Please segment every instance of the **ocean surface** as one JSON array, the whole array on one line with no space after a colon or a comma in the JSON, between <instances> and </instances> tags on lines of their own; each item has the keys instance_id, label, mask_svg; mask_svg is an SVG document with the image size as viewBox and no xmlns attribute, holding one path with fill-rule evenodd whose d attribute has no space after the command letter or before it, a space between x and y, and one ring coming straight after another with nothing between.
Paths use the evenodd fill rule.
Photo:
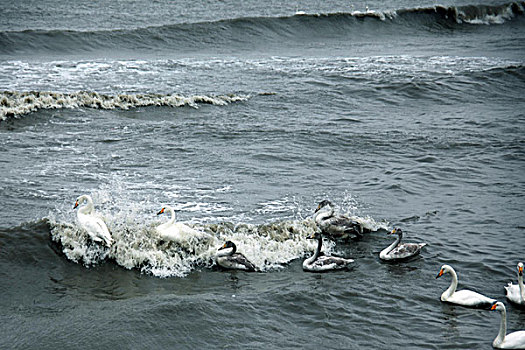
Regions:
<instances>
[{"instance_id":1,"label":"ocean surface","mask_svg":"<svg viewBox=\"0 0 525 350\"><path fill-rule=\"evenodd\" d=\"M499 313L444 304L438 299L450 282L450 275L435 279L442 264L452 264L459 276L459 288L472 289L506 303L508 330L525 330L525 312L507 302L503 286L517 279L516 264L525 258L525 2L460 0L456 1L264 1L22 0L0 2L0 349L6 349L386 349L490 349L500 325ZM331 199L339 212L349 214L373 231L362 239L345 242L324 241L324 253L355 259L352 269L322 274L302 272L302 261L312 254L316 244L305 237L318 229L311 217L319 201ZM90 240L78 222L74 202L82 193L92 195L96 212L104 219L116 242L109 249ZM206 244L194 240L182 244L161 242L155 228L168 218L155 215L165 204L175 207L178 220L214 237ZM428 242L418 258L399 263L383 263L377 254L393 240L386 233L394 227L402 228L408 242ZM260 272L223 271L215 265L214 255L225 240L232 240Z\"/></svg>"}]
</instances>

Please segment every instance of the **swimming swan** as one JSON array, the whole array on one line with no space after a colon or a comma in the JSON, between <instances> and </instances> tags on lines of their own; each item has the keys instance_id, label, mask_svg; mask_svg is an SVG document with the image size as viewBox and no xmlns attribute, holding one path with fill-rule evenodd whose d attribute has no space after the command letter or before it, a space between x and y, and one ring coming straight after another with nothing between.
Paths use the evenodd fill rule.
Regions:
<instances>
[{"instance_id":1,"label":"swimming swan","mask_svg":"<svg viewBox=\"0 0 525 350\"><path fill-rule=\"evenodd\" d=\"M185 224L179 222L175 222L176 217L175 212L173 208L169 206L165 206L156 214L159 215L169 212L170 214L169 220L166 222L157 226L156 230L159 235L163 240L168 241L172 241L180 243L188 240L194 237L200 238L203 234Z\"/></svg>"},{"instance_id":2,"label":"swimming swan","mask_svg":"<svg viewBox=\"0 0 525 350\"><path fill-rule=\"evenodd\" d=\"M85 229L92 240L99 243L104 243L108 248L113 244L113 239L106 225L103 220L94 214L94 207L92 199L89 195L82 195L77 198L73 209L75 209L85 202L86 204L80 207L77 212L77 217L80 224Z\"/></svg>"},{"instance_id":3,"label":"swimming swan","mask_svg":"<svg viewBox=\"0 0 525 350\"><path fill-rule=\"evenodd\" d=\"M220 266L227 269L231 269L244 270L250 272L255 271L255 266L242 254L236 252L237 248L235 244L231 241L227 241L219 248L219 252L216 256L216 263Z\"/></svg>"},{"instance_id":4,"label":"swimming swan","mask_svg":"<svg viewBox=\"0 0 525 350\"><path fill-rule=\"evenodd\" d=\"M352 259L348 259L337 257L321 255L322 241L322 235L318 232L314 232L306 238L311 239L318 239L318 244L316 250L313 255L309 258L305 259L303 263L303 270L311 272L321 272L340 269L345 268L351 263L355 261Z\"/></svg>"},{"instance_id":5,"label":"swimming swan","mask_svg":"<svg viewBox=\"0 0 525 350\"><path fill-rule=\"evenodd\" d=\"M451 284L447 290L441 294L441 301L464 306L471 307L488 307L492 305L496 300L485 296L476 292L469 290L462 290L456 291L457 286L458 282L457 274L451 266L447 265L443 265L440 270L436 278L436 279L440 277L445 273L450 273L452 276L452 280Z\"/></svg>"},{"instance_id":6,"label":"swimming swan","mask_svg":"<svg viewBox=\"0 0 525 350\"><path fill-rule=\"evenodd\" d=\"M406 243L400 244L403 236L403 231L399 228L395 228L387 234L397 234L397 239L393 243L383 250L379 254L380 259L389 261L406 259L414 256L420 253L421 249L427 244L425 243Z\"/></svg>"},{"instance_id":7,"label":"swimming swan","mask_svg":"<svg viewBox=\"0 0 525 350\"><path fill-rule=\"evenodd\" d=\"M492 344L494 348L503 349L525 349L525 332L524 330L506 334L507 323L506 322L506 309L503 303L499 302L495 302L489 310L498 310L501 314L501 319L500 328L499 332L497 336L494 340Z\"/></svg>"},{"instance_id":8,"label":"swimming swan","mask_svg":"<svg viewBox=\"0 0 525 350\"><path fill-rule=\"evenodd\" d=\"M519 262L517 266L518 272L518 284L512 284L512 282L509 282L508 286L505 287L506 291L506 295L509 300L514 303L525 307L525 289L523 281L524 265L522 262Z\"/></svg>"},{"instance_id":9,"label":"swimming swan","mask_svg":"<svg viewBox=\"0 0 525 350\"><path fill-rule=\"evenodd\" d=\"M335 215L333 204L328 200L323 200L318 205L314 213L313 218L316 223L320 228L323 234L333 239L344 239L361 237L364 232L369 232L369 230L365 228L359 223L344 215Z\"/></svg>"}]
</instances>

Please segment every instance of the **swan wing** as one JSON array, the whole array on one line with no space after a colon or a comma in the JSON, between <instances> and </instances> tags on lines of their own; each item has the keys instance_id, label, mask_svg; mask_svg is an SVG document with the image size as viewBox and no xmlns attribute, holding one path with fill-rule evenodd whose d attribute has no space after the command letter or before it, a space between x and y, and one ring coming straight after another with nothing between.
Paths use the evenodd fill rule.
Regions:
<instances>
[{"instance_id":1,"label":"swan wing","mask_svg":"<svg viewBox=\"0 0 525 350\"><path fill-rule=\"evenodd\" d=\"M225 268L230 269L236 269L250 271L255 271L255 266L243 255L239 253L232 254L234 255L223 256L217 257L217 264Z\"/></svg>"},{"instance_id":2,"label":"swan wing","mask_svg":"<svg viewBox=\"0 0 525 350\"><path fill-rule=\"evenodd\" d=\"M401 244L389 252L388 251L388 247L383 250L380 254L380 258L384 260L388 260L405 259L416 255L420 253L421 249L427 244L425 243L404 243L406 244Z\"/></svg>"},{"instance_id":3,"label":"swan wing","mask_svg":"<svg viewBox=\"0 0 525 350\"><path fill-rule=\"evenodd\" d=\"M113 240L109 231L106 225L103 220L95 216L91 215L87 215L79 214L78 217L81 224L93 241L100 242L104 242L108 246L112 245Z\"/></svg>"},{"instance_id":4,"label":"swan wing","mask_svg":"<svg viewBox=\"0 0 525 350\"><path fill-rule=\"evenodd\" d=\"M525 331L515 331L517 332L513 332L506 335L504 340L502 344L500 344L500 347L504 349L525 349Z\"/></svg>"},{"instance_id":5,"label":"swan wing","mask_svg":"<svg viewBox=\"0 0 525 350\"><path fill-rule=\"evenodd\" d=\"M400 245L393 250L392 251L389 255L390 255L395 258L400 259L410 257L420 253L422 247L426 245L425 243L420 244L412 243L406 243Z\"/></svg>"},{"instance_id":6,"label":"swan wing","mask_svg":"<svg viewBox=\"0 0 525 350\"><path fill-rule=\"evenodd\" d=\"M180 242L182 239L180 232L178 228L172 225L170 225L162 224L157 227L156 230L162 240L169 241Z\"/></svg>"},{"instance_id":7,"label":"swan wing","mask_svg":"<svg viewBox=\"0 0 525 350\"><path fill-rule=\"evenodd\" d=\"M506 295L509 300L514 303L522 305L525 305L525 299L522 298L520 292L519 285L514 285L516 284L509 283L508 286L504 287L506 291Z\"/></svg>"},{"instance_id":8,"label":"swan wing","mask_svg":"<svg viewBox=\"0 0 525 350\"><path fill-rule=\"evenodd\" d=\"M340 269L347 267L351 263L355 261L352 259L346 259L337 257L327 256L320 256L315 261L310 264L303 264L303 268L308 271L318 272L325 271Z\"/></svg>"},{"instance_id":9,"label":"swan wing","mask_svg":"<svg viewBox=\"0 0 525 350\"><path fill-rule=\"evenodd\" d=\"M479 293L469 290L460 290L451 295L446 301L452 303L465 306L476 307L481 307L490 306L496 302L496 300L485 296Z\"/></svg>"},{"instance_id":10,"label":"swan wing","mask_svg":"<svg viewBox=\"0 0 525 350\"><path fill-rule=\"evenodd\" d=\"M354 238L360 236L362 233L362 227L359 223L355 222L348 218L343 216L338 216L336 217L332 217L328 219L323 221L320 225L322 232L326 235L333 238L340 239Z\"/></svg>"}]
</instances>

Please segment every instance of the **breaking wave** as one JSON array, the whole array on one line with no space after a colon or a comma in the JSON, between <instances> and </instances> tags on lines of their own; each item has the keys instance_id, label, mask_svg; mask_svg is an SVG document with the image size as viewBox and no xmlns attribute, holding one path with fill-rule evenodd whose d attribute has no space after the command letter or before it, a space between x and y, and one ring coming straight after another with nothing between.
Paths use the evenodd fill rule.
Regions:
<instances>
[{"instance_id":1,"label":"breaking wave","mask_svg":"<svg viewBox=\"0 0 525 350\"><path fill-rule=\"evenodd\" d=\"M99 109L126 109L150 106L159 106L178 107L189 106L195 108L202 104L209 104L221 106L227 105L234 102L245 101L251 97L247 95L233 95L235 94L212 96L203 95L187 96L183 96L176 94L124 94L110 95L84 91L69 93L31 91L31 92L4 91L0 93L0 121L4 120L8 117L18 116L45 109L80 108L85 107Z\"/></svg>"},{"instance_id":2,"label":"breaking wave","mask_svg":"<svg viewBox=\"0 0 525 350\"><path fill-rule=\"evenodd\" d=\"M69 260L89 266L110 260L127 269L138 269L142 272L159 277L183 277L197 268L210 268L214 266L218 247L228 240L235 242L238 248L260 271L265 272L283 268L285 264L309 254L315 249L316 243L305 238L318 228L311 218L300 220L287 220L258 225L243 223L224 222L215 224L189 225L203 234L199 237L192 237L179 242L166 242L161 240L156 232L156 224L139 225L130 223L118 223L112 222L109 226L115 242L110 249L91 242L86 233L74 223L49 220L51 238ZM364 227L374 231L387 228L387 223L378 223L370 218L354 218L362 222ZM333 252L336 243L325 241L324 251Z\"/></svg>"}]
</instances>

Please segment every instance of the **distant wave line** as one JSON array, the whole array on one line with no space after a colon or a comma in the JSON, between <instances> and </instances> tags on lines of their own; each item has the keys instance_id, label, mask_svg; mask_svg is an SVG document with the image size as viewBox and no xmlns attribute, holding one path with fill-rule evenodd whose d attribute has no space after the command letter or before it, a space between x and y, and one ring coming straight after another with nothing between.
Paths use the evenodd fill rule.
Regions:
<instances>
[{"instance_id":1,"label":"distant wave line","mask_svg":"<svg viewBox=\"0 0 525 350\"><path fill-rule=\"evenodd\" d=\"M437 6L418 8L398 9L379 11L374 10L320 14L294 14L278 17L245 17L206 22L181 23L130 29L119 29L95 31L81 31L58 29L49 30L31 29L20 31L0 31L0 54L14 54L21 53L34 54L39 51L50 52L75 52L104 50L110 48L137 50L196 49L209 46L214 47L244 47L248 44L266 43L271 42L279 43L310 32L314 35L330 35L350 32L346 29L358 23L366 22L368 26L381 26L386 23L432 30L460 25L501 25L525 14L525 1L495 5ZM359 31L367 31L369 27L360 27Z\"/></svg>"}]
</instances>

